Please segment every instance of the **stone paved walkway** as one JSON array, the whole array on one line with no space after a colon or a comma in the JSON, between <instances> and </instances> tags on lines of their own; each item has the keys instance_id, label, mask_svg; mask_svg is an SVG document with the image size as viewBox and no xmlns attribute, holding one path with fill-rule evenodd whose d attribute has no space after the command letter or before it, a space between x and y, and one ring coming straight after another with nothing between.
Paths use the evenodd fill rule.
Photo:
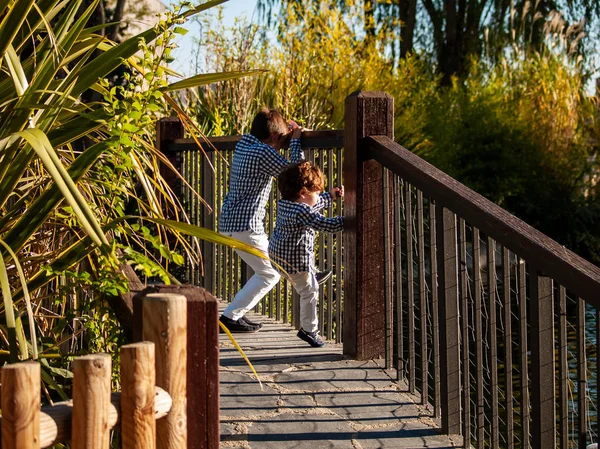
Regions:
<instances>
[{"instance_id":1,"label":"stone paved walkway","mask_svg":"<svg viewBox=\"0 0 600 449\"><path fill-rule=\"evenodd\" d=\"M462 438L442 436L427 410L415 403L415 399L393 381L393 373L387 373L378 361L359 362L344 359L341 346L330 343L323 348L312 348L298 338L291 327L257 316L266 326L257 334L235 334L236 339L252 362L259 375L263 385L262 389L249 368L226 336L221 334L220 340L221 444L221 448L300 449L343 448L356 449L395 448L442 448L461 447Z\"/></svg>"}]
</instances>

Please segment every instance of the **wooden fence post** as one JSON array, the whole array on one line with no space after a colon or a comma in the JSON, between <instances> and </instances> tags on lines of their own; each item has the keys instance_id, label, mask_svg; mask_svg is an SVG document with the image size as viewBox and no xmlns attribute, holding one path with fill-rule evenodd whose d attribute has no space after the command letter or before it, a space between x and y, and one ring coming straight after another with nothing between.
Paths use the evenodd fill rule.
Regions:
<instances>
[{"instance_id":1,"label":"wooden fence post","mask_svg":"<svg viewBox=\"0 0 600 449\"><path fill-rule=\"evenodd\" d=\"M529 288L530 294L530 306L531 364L531 449L543 449L555 447L556 430L555 407L555 387L554 316L553 283L551 278L545 277L532 267L530 274Z\"/></svg>"},{"instance_id":2,"label":"wooden fence post","mask_svg":"<svg viewBox=\"0 0 600 449\"><path fill-rule=\"evenodd\" d=\"M2 449L40 449L40 365L36 362L26 362L3 366L1 371L2 393L1 398L2 420Z\"/></svg>"},{"instance_id":3,"label":"wooden fence post","mask_svg":"<svg viewBox=\"0 0 600 449\"><path fill-rule=\"evenodd\" d=\"M459 331L460 321L458 298L457 226L456 221L456 215L441 205L436 205L436 237L438 244L437 258L438 276L439 341L440 361L440 392L442 432L448 434L461 434L461 387L460 364L460 335Z\"/></svg>"},{"instance_id":4,"label":"wooden fence post","mask_svg":"<svg viewBox=\"0 0 600 449\"><path fill-rule=\"evenodd\" d=\"M73 402L72 425L72 449L108 449L110 444L109 407L111 403L111 359L109 354L94 354L76 358L73 362Z\"/></svg>"},{"instance_id":5,"label":"wooden fence post","mask_svg":"<svg viewBox=\"0 0 600 449\"><path fill-rule=\"evenodd\" d=\"M370 159L362 140L367 136L383 135L393 139L394 121L393 98L383 92L355 92L346 98L345 108L344 155L344 181L346 192L344 203L345 229L343 234L345 255L343 346L344 354L359 359L367 359L381 356L385 351L386 332L385 321L385 292L386 278L389 268L385 266L384 222L383 217L383 170L379 163Z\"/></svg>"},{"instance_id":6,"label":"wooden fence post","mask_svg":"<svg viewBox=\"0 0 600 449\"><path fill-rule=\"evenodd\" d=\"M157 422L157 449L187 449L186 397L187 331L186 300L185 296L172 294L153 293L145 296L143 300L143 339L155 343L156 384L167 391L171 396L173 402L170 412L165 418Z\"/></svg>"},{"instance_id":7,"label":"wooden fence post","mask_svg":"<svg viewBox=\"0 0 600 449\"><path fill-rule=\"evenodd\" d=\"M150 342L141 342L122 346L120 355L121 361L121 436L123 449L155 449L156 445L155 391L155 344Z\"/></svg>"},{"instance_id":8,"label":"wooden fence post","mask_svg":"<svg viewBox=\"0 0 600 449\"><path fill-rule=\"evenodd\" d=\"M176 170L181 172L181 160L179 152L167 152L167 146L170 141L184 137L184 129L183 124L178 117L166 117L160 119L156 125L156 145L158 150L163 153ZM173 173L171 169L163 164L160 164L160 174L168 183L177 195L180 197L181 183L178 177Z\"/></svg>"}]
</instances>

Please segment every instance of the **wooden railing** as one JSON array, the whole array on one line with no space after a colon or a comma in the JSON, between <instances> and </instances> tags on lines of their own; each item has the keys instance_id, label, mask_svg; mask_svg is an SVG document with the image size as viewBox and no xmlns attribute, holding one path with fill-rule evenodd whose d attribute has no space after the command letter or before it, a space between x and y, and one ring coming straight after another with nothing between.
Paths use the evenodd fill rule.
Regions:
<instances>
[{"instance_id":1,"label":"wooden railing","mask_svg":"<svg viewBox=\"0 0 600 449\"><path fill-rule=\"evenodd\" d=\"M189 385L198 390L199 371L191 372L188 363L188 297L178 294L150 293L144 295L136 318L142 325L142 337L144 341L123 346L120 353L120 393L111 393L111 357L107 354L94 354L76 358L73 362L73 400L40 407L40 363L32 361L7 365L2 368L1 405L2 409L1 428L2 449L29 449L50 447L55 444L70 442L73 449L84 448L109 449L111 430L119 423L121 447L125 449L187 449L191 448L218 449L218 384L213 386L216 390L217 414L211 417L211 422L204 423L202 435L198 435L199 421L207 419L206 406L200 408L194 399L200 396L206 398L209 385L202 385L202 391L189 391ZM215 429L217 437L209 441L207 423ZM208 360L218 366L218 359L204 355L203 364ZM216 313L210 313L214 323L212 333L216 331ZM194 408L188 409L191 398ZM191 346L197 350L199 343Z\"/></svg>"},{"instance_id":2,"label":"wooden railing","mask_svg":"<svg viewBox=\"0 0 600 449\"><path fill-rule=\"evenodd\" d=\"M582 448L598 439L598 380L597 340L599 335L600 269L562 246L403 148L393 140L393 100L383 93L365 92L351 95L346 102L344 179L347 192L345 213L348 226L344 233L345 265L344 352L358 358L385 357L387 366L397 368L397 376L440 418L443 432L464 435L466 446L500 448Z\"/></svg>"},{"instance_id":3,"label":"wooden railing","mask_svg":"<svg viewBox=\"0 0 600 449\"><path fill-rule=\"evenodd\" d=\"M195 140L183 137L183 128L178 119L166 118L159 125L159 148L169 159L182 176L185 182L173 178L172 184L191 223L213 230L217 229L220 209L229 187L229 168L233 158L233 149L242 136L210 137L210 143L201 142L201 150ZM188 260L180 278L183 282L201 286L223 300L230 301L253 273L231 248L200 241L202 263ZM319 307L319 320L322 334L327 338L341 341L341 310L343 298L341 234L333 235L322 233L315 241L317 265L320 270L332 269L334 274L320 290ZM302 145L306 158L316 163L323 169L327 179L327 188L341 184L343 131L325 131L303 132ZM287 279L283 279L258 305L256 311L273 318L299 327L298 302L292 299L297 297ZM276 205L280 196L275 179L267 207L265 228L269 236L274 230L276 214ZM327 212L330 216L341 214L344 208L340 199ZM289 159L289 150L282 153Z\"/></svg>"}]
</instances>

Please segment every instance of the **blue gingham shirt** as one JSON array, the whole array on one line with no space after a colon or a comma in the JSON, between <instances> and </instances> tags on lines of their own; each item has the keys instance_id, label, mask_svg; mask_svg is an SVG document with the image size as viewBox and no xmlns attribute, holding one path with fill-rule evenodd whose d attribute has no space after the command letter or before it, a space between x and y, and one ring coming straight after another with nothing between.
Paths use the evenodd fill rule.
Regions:
<instances>
[{"instance_id":1,"label":"blue gingham shirt","mask_svg":"<svg viewBox=\"0 0 600 449\"><path fill-rule=\"evenodd\" d=\"M290 162L282 156L271 146L262 142L250 133L243 136L236 146L230 173L229 191L225 198L219 219L219 232L225 233L251 231L260 234L265 234L264 223L266 208L272 186L272 178L277 176ZM304 158L300 139L292 139L289 146L291 153L291 162L297 162Z\"/></svg>"},{"instance_id":2,"label":"blue gingham shirt","mask_svg":"<svg viewBox=\"0 0 600 449\"><path fill-rule=\"evenodd\" d=\"M338 232L343 230L344 221L342 216L327 218L320 213L322 209L331 205L332 200L330 193L322 193L317 203L312 207L303 203L286 200L279 200L277 210L276 226L269 243L269 254L271 258L289 273L308 272L316 272L314 250L315 231Z\"/></svg>"}]
</instances>

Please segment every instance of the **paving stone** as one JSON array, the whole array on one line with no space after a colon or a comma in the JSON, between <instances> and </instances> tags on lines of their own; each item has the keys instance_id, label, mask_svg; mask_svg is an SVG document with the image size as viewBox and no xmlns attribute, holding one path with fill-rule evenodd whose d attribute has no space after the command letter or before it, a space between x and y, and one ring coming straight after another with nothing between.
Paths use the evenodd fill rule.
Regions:
<instances>
[{"instance_id":1,"label":"paving stone","mask_svg":"<svg viewBox=\"0 0 600 449\"><path fill-rule=\"evenodd\" d=\"M263 384L265 389L262 392L258 382L241 373L227 372L222 371L220 382L220 403L221 415L230 418L239 418L277 412L278 406L278 401L280 394L267 385Z\"/></svg>"},{"instance_id":2,"label":"paving stone","mask_svg":"<svg viewBox=\"0 0 600 449\"><path fill-rule=\"evenodd\" d=\"M308 366L302 369L286 372L275 376L275 381L286 387L311 391L350 390L364 390L397 391L395 384L374 362L358 362L343 360L342 361L326 362L321 363L317 366Z\"/></svg>"},{"instance_id":3,"label":"paving stone","mask_svg":"<svg viewBox=\"0 0 600 449\"><path fill-rule=\"evenodd\" d=\"M355 439L361 449L392 449L409 448L413 449L420 448L446 448L461 447L458 443L454 444L447 436L440 435L437 429L422 423L411 421L397 426L379 429L371 429L359 431Z\"/></svg>"},{"instance_id":4,"label":"paving stone","mask_svg":"<svg viewBox=\"0 0 600 449\"><path fill-rule=\"evenodd\" d=\"M329 344L322 348L311 348L296 338L294 330L287 326L264 319L265 326L261 332L254 334L236 334L236 339L246 353L264 381L264 390L260 389L259 383L248 375L252 371L225 335L220 336L221 366L221 439L223 448L290 449L310 449L333 448L349 449L402 448L440 448L461 447L451 437L439 435L437 427L430 418L420 416L427 413L414 401L418 399L407 394L405 384L397 385L393 379L395 372L385 372L382 361L360 361L345 360L341 345Z\"/></svg>"},{"instance_id":5,"label":"paving stone","mask_svg":"<svg viewBox=\"0 0 600 449\"><path fill-rule=\"evenodd\" d=\"M344 449L353 449L352 438L357 434L348 423L334 416L314 414L281 414L271 419L259 420L248 427L248 441L251 448L264 449L325 449L329 448Z\"/></svg>"},{"instance_id":6,"label":"paving stone","mask_svg":"<svg viewBox=\"0 0 600 449\"><path fill-rule=\"evenodd\" d=\"M418 419L421 415L419 408L415 405L413 401L402 395L396 392L350 392L318 393L314 395L319 406L327 408L346 419L368 425L385 425L398 423L399 419Z\"/></svg>"}]
</instances>

